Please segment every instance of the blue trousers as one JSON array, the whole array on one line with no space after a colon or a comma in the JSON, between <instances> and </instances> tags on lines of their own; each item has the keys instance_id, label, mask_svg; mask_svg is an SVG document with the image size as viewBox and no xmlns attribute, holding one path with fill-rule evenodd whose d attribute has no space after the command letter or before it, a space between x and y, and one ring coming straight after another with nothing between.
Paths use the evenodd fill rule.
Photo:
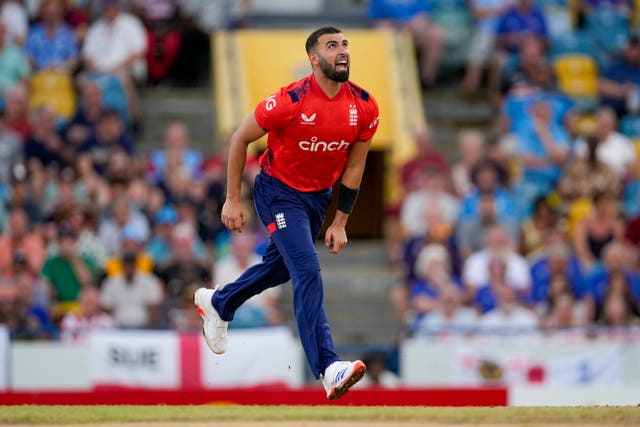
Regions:
<instances>
[{"instance_id":1,"label":"blue trousers","mask_svg":"<svg viewBox=\"0 0 640 427\"><path fill-rule=\"evenodd\" d=\"M293 288L293 305L301 342L312 372L317 379L330 364L340 359L334 351L334 346L323 302L323 288L319 261L314 242L322 227L331 197L331 189L308 193L300 192L261 172L256 178L254 190L254 204L259 217L271 234L271 240L261 263L248 268L235 282L227 284L213 296L212 303L223 320L231 321L237 308L251 297L267 289L284 283L291 279Z\"/></svg>"}]
</instances>

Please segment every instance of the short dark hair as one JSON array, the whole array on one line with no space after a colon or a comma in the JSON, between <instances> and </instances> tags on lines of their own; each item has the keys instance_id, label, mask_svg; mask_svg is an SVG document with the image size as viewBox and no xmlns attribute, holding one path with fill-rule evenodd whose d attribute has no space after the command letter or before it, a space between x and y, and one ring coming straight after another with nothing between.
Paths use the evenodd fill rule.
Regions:
<instances>
[{"instance_id":1,"label":"short dark hair","mask_svg":"<svg viewBox=\"0 0 640 427\"><path fill-rule=\"evenodd\" d=\"M327 34L333 34L342 33L342 31L335 27L327 26L329 27L323 27L316 30L311 33L308 37L306 41L305 46L307 54L311 53L311 52L316 45L320 36Z\"/></svg>"}]
</instances>

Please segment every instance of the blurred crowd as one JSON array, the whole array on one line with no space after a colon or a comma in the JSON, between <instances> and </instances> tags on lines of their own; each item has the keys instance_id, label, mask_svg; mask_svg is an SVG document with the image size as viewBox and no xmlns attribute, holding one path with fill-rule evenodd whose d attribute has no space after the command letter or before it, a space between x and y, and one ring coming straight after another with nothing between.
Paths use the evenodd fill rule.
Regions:
<instances>
[{"instance_id":1,"label":"blurred crowd","mask_svg":"<svg viewBox=\"0 0 640 427\"><path fill-rule=\"evenodd\" d=\"M430 127L416 131L417 156L401 168L405 196L389 226L390 256L401 278L391 297L397 314L403 320L408 334L432 336L473 333L561 331L586 335L601 330L620 332L640 324L640 38L637 2L621 0L540 1L528 0L473 0L466 2L402 2L371 0L397 26L408 28L430 55L442 56L432 40L445 39L455 29L437 24L443 11L469 15L476 26L470 38L459 97L484 96L495 112L490 133L467 128L458 134L457 158L449 159L437 149L443 146ZM423 86L430 88L438 78L427 59L419 62ZM391 4L406 5L403 17Z\"/></svg>"},{"instance_id":2,"label":"blurred crowd","mask_svg":"<svg viewBox=\"0 0 640 427\"><path fill-rule=\"evenodd\" d=\"M389 256L400 279L392 294L392 304L408 334L443 335L481 331L590 331L605 327L618 331L640 323L640 158L640 40L637 33L639 2L582 0L371 0L362 8L368 23L383 30L408 31L416 41L419 77L428 103L430 90L442 82L442 71L452 57L464 51L459 96L486 97L494 112L491 132L465 128L459 134L454 159L437 150L444 145L430 127L415 130L416 156L398 171L406 197L388 219ZM187 125L178 120L163 124L164 138L153 152L142 153L136 145L142 122L137 91L143 85L201 85L209 79L209 34L216 29L246 27L251 1L165 0L0 0L0 322L8 327L14 339L58 339L82 342L92 328L168 328L197 331L201 323L192 305L193 290L203 283L228 283L260 258L268 239L259 225L232 237L220 223L226 165L224 146L211 154L192 148ZM284 321L278 307L279 289L261 294L240 308L231 326L239 327L278 325ZM252 179L259 169L253 158L246 169L246 201L250 204ZM458 31L469 33L460 49L452 49Z\"/></svg>"},{"instance_id":3,"label":"blurred crowd","mask_svg":"<svg viewBox=\"0 0 640 427\"><path fill-rule=\"evenodd\" d=\"M197 68L200 61L209 62L209 34L216 29L241 25L243 2L120 0L78 1L53 0L27 1L2 0L0 6L0 323L7 326L13 339L61 339L65 341L82 341L93 328L173 328L179 330L200 329L200 321L192 305L193 290L205 283L226 282L255 262L264 247L264 235L251 229L231 238L219 221L225 178L225 155L219 152L209 155L192 148L188 127L179 120L163 123L165 140L157 142L155 151L144 153L137 148L140 119L137 91L140 86L161 84L184 85L207 85L209 71ZM267 326L283 322L275 306L279 294L275 291L256 298L237 313L234 327ZM248 181L256 168L248 168Z\"/></svg>"}]
</instances>

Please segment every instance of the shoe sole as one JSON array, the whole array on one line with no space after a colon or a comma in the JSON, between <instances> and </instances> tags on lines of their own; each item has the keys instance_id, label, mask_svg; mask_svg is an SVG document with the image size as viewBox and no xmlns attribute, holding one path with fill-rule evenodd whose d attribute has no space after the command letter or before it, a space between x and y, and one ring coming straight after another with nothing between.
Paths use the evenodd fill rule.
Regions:
<instances>
[{"instance_id":1,"label":"shoe sole","mask_svg":"<svg viewBox=\"0 0 640 427\"><path fill-rule=\"evenodd\" d=\"M338 387L332 389L329 394L328 399L331 400L337 399L342 397L348 392L351 387L361 380L365 373L367 369L365 364L361 361L357 361L354 370L350 376L345 382L342 386Z\"/></svg>"},{"instance_id":2,"label":"shoe sole","mask_svg":"<svg viewBox=\"0 0 640 427\"><path fill-rule=\"evenodd\" d=\"M205 343L206 341L206 337L205 332L204 323L206 320L206 316L204 310L198 305L196 300L196 296L194 294L194 304L203 321L202 330L203 337L205 338ZM223 354L225 352L218 352L214 350L210 348L214 354L219 355Z\"/></svg>"}]
</instances>

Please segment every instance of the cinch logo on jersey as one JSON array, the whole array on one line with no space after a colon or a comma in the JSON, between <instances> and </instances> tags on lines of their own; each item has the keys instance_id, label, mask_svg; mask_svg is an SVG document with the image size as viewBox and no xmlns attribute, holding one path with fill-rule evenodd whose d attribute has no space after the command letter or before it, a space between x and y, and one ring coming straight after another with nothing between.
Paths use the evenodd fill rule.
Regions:
<instances>
[{"instance_id":1,"label":"cinch logo on jersey","mask_svg":"<svg viewBox=\"0 0 640 427\"><path fill-rule=\"evenodd\" d=\"M337 151L345 149L345 150L349 148L350 143L344 140L338 141L327 142L323 141L318 141L318 137L312 137L310 141L300 141L298 145L304 151L310 151L314 152L323 151L321 152L330 151Z\"/></svg>"},{"instance_id":2,"label":"cinch logo on jersey","mask_svg":"<svg viewBox=\"0 0 640 427\"><path fill-rule=\"evenodd\" d=\"M276 107L277 103L276 102L276 95L271 95L265 99L265 107L267 111L271 111L272 109Z\"/></svg>"}]
</instances>

